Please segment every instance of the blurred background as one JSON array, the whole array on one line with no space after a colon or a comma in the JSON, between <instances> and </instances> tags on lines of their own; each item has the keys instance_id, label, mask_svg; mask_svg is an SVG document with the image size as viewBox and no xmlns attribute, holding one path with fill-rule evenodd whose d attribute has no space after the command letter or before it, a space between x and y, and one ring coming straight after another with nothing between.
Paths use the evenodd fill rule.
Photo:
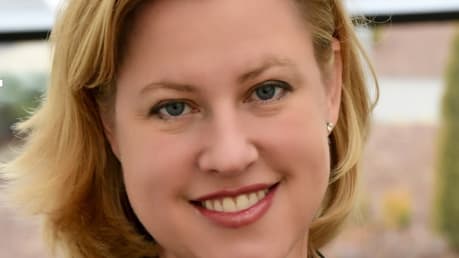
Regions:
<instances>
[{"instance_id":1,"label":"blurred background","mask_svg":"<svg viewBox=\"0 0 459 258\"><path fill-rule=\"evenodd\" d=\"M373 126L364 156L362 178L360 184L361 191L355 212L341 235L321 251L330 258L389 257L420 258L441 257L448 258L459 257L459 22L459 0L413 1L350 0L345 2L353 15L365 15L374 21L368 25L356 28L374 64L380 82L380 98L373 117ZM57 1L33 0L0 1L0 161L6 161L12 158L16 142L11 131L11 125L23 118L37 105L46 88L50 66L50 47L46 40L54 19ZM21 216L15 211L0 202L0 258L47 258L40 238L38 224L32 219Z\"/></svg>"}]
</instances>

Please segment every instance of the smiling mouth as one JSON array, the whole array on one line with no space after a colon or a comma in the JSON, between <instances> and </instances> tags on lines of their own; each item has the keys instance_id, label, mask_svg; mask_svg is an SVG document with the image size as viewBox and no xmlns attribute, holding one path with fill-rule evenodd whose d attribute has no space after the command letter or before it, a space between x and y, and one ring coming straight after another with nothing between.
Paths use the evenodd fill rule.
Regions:
<instances>
[{"instance_id":1,"label":"smiling mouth","mask_svg":"<svg viewBox=\"0 0 459 258\"><path fill-rule=\"evenodd\" d=\"M272 191L279 185L279 182L268 187L258 190L249 191L235 195L221 196L202 200L190 201L191 205L197 206L202 209L205 209L210 211L226 213L235 213L243 211L251 208L256 205L260 202Z\"/></svg>"}]
</instances>

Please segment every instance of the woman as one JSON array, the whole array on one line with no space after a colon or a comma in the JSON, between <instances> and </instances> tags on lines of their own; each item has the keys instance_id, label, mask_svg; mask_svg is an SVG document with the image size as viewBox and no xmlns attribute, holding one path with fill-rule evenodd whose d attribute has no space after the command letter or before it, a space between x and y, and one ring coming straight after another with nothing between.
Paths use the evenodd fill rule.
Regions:
<instances>
[{"instance_id":1,"label":"woman","mask_svg":"<svg viewBox=\"0 0 459 258\"><path fill-rule=\"evenodd\" d=\"M45 232L57 257L276 257L320 257L319 249L335 236L353 206L360 157L367 132L371 107L359 58L362 52L340 0L168 1L103 0L99 1L69 0L51 35L54 51L50 87L41 106L32 117L17 126L17 131L26 136L24 147L16 159L3 166L12 197L33 213L43 215Z\"/></svg>"}]
</instances>

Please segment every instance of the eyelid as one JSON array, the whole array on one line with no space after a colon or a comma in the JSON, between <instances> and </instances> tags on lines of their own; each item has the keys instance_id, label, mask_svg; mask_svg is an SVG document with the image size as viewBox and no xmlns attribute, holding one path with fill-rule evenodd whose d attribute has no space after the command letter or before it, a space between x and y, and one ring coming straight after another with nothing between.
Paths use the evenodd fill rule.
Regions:
<instances>
[{"instance_id":1,"label":"eyelid","mask_svg":"<svg viewBox=\"0 0 459 258\"><path fill-rule=\"evenodd\" d=\"M274 85L279 88L283 89L285 92L280 98L267 100L253 100L256 102L260 102L265 103L274 101L279 100L279 99L284 97L289 92L293 91L293 87L288 83L284 81L280 80L276 80L272 79L274 80L267 80L257 84L251 88L250 89L248 93L248 96L244 102L250 102L249 98L253 95L258 88L268 85Z\"/></svg>"},{"instance_id":2,"label":"eyelid","mask_svg":"<svg viewBox=\"0 0 459 258\"><path fill-rule=\"evenodd\" d=\"M189 101L181 99L170 99L166 100L162 100L149 109L148 116L149 117L153 117L153 116L159 119L167 121L167 120L171 120L178 119L190 113L193 113L193 110L196 110L196 108L193 108L193 105L189 103ZM188 113L182 114L178 116L170 116L161 114L160 111L162 109L167 105L173 103L183 103L190 108L191 111Z\"/></svg>"},{"instance_id":3,"label":"eyelid","mask_svg":"<svg viewBox=\"0 0 459 258\"><path fill-rule=\"evenodd\" d=\"M267 80L257 84L251 88L250 88L248 92L248 96L245 98L244 102L251 102L260 103L264 104L279 100L289 93L289 92L293 91L293 87L288 83L284 81L280 80L276 80ZM195 113L198 108L188 100L184 99L166 99L160 101L151 107L148 112L148 117L154 117L158 119L166 121L180 119L187 115L191 113ZM284 91L280 97L276 97L268 100L250 100L251 97L255 92L258 88L268 85L271 85ZM164 115L160 113L161 108L162 110L167 105L173 103L178 103L176 102L183 103L190 108L190 112L185 113L177 116Z\"/></svg>"}]
</instances>

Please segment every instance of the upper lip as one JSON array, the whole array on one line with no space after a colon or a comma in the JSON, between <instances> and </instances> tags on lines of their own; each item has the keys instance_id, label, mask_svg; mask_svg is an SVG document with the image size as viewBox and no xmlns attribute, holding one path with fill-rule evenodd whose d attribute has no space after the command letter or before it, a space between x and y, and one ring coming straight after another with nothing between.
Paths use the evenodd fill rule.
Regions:
<instances>
[{"instance_id":1,"label":"upper lip","mask_svg":"<svg viewBox=\"0 0 459 258\"><path fill-rule=\"evenodd\" d=\"M259 191L265 189L269 188L276 184L276 183L269 184L263 183L259 183L261 184L257 184L249 185L234 189L226 189L206 194L195 199L192 201L205 201L205 200L221 198L228 197L234 197L242 194Z\"/></svg>"}]
</instances>

